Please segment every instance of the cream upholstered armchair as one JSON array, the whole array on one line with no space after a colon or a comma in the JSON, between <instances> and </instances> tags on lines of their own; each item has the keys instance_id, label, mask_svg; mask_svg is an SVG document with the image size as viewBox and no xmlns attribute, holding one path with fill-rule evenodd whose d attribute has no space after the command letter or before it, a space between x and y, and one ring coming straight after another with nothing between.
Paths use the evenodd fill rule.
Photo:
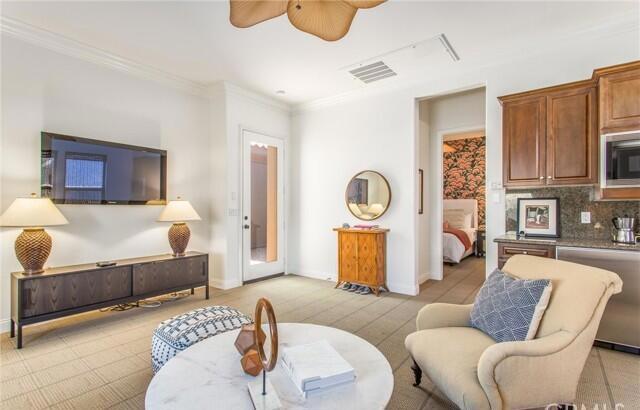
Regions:
<instances>
[{"instance_id":1,"label":"cream upholstered armchair","mask_svg":"<svg viewBox=\"0 0 640 410\"><path fill-rule=\"evenodd\" d=\"M413 368L417 386L420 382L423 370L437 387L462 409L516 409L542 407L552 403L569 404L574 402L579 379L594 340L602 314L611 295L621 291L622 283L617 274L605 270L557 260L523 255L510 257L502 270L512 276L525 279L551 279L553 288L550 300L534 340L498 343L478 329L470 327L470 313L473 305L459 305L436 303L423 307L417 317L417 331L406 337L405 344L414 361Z\"/></svg>"}]
</instances>

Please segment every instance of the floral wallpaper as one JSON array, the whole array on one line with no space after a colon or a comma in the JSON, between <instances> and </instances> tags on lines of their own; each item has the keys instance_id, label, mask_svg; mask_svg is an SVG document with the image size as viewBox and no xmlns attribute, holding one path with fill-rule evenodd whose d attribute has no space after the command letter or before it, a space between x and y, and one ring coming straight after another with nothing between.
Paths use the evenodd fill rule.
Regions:
<instances>
[{"instance_id":1,"label":"floral wallpaper","mask_svg":"<svg viewBox=\"0 0 640 410\"><path fill-rule=\"evenodd\" d=\"M447 141L446 144L455 149L455 152L448 153L444 153L443 163L444 183L444 199L477 199L478 202L479 226L484 228L485 222L485 152L486 148L485 141L485 137L472 138Z\"/></svg>"}]
</instances>

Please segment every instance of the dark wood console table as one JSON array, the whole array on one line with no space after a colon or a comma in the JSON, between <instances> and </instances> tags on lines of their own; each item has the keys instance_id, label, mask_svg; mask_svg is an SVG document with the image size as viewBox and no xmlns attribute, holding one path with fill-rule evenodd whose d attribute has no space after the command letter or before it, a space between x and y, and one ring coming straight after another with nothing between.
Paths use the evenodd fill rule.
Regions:
<instances>
[{"instance_id":1,"label":"dark wood console table","mask_svg":"<svg viewBox=\"0 0 640 410\"><path fill-rule=\"evenodd\" d=\"M11 276L11 337L15 336L17 330L17 347L22 348L22 326L125 303L128 303L173 292L190 289L193 295L195 287L205 286L206 299L209 299L208 275L208 253L188 252L184 257L164 255L118 260L114 266L99 267L94 264L87 264L46 269L44 273L31 275L15 271Z\"/></svg>"}]
</instances>

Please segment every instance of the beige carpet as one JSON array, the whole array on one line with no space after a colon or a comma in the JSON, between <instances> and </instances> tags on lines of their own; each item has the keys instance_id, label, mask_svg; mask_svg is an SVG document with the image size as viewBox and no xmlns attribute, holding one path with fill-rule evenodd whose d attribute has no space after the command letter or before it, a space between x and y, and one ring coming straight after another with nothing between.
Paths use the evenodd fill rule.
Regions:
<instances>
[{"instance_id":1,"label":"beige carpet","mask_svg":"<svg viewBox=\"0 0 640 410\"><path fill-rule=\"evenodd\" d=\"M210 301L204 301L202 289L193 296L166 304L158 308L138 308L123 312L95 312L25 328L24 349L16 350L12 339L3 333L0 345L1 409L75 408L80 409L115 408L140 409L144 408L144 393L152 376L149 363L151 333L159 321L196 307L212 304L229 305L251 315L257 298L263 296L271 298L280 322L306 322L333 326L355 333L377 346L389 360L395 375L395 386L389 409L433 409L456 408L424 378L421 388L413 388L409 359L403 345L404 337L414 330L414 319L417 312L424 304L433 302L470 303L484 279L484 260L471 257L455 267L447 267L444 281L430 281L424 284L419 295L414 297L385 293L377 299L374 295L361 296L333 289L333 283L290 275L226 291L214 290ZM615 403L623 403L626 409L640 408L640 394L637 390L640 380L640 357L601 349L593 349L583 373L578 393L578 402L591 410L597 405L611 409Z\"/></svg>"}]
</instances>

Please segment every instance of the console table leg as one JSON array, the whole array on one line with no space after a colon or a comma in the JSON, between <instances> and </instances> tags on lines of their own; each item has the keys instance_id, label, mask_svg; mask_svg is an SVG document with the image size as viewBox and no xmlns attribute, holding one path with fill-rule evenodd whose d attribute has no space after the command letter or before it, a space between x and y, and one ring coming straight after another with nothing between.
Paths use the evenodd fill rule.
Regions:
<instances>
[{"instance_id":1,"label":"console table leg","mask_svg":"<svg viewBox=\"0 0 640 410\"><path fill-rule=\"evenodd\" d=\"M18 323L17 326L17 348L20 349L22 348L22 325Z\"/></svg>"},{"instance_id":2,"label":"console table leg","mask_svg":"<svg viewBox=\"0 0 640 410\"><path fill-rule=\"evenodd\" d=\"M205 287L205 292L207 301L209 298L209 293L210 289L208 288L210 288L208 284Z\"/></svg>"},{"instance_id":3,"label":"console table leg","mask_svg":"<svg viewBox=\"0 0 640 410\"><path fill-rule=\"evenodd\" d=\"M194 295L195 293L195 292L194 288L191 288L191 295Z\"/></svg>"},{"instance_id":4,"label":"console table leg","mask_svg":"<svg viewBox=\"0 0 640 410\"><path fill-rule=\"evenodd\" d=\"M10 323L11 327L10 332L10 337L13 338L15 337L15 323L13 319L10 319Z\"/></svg>"}]
</instances>

